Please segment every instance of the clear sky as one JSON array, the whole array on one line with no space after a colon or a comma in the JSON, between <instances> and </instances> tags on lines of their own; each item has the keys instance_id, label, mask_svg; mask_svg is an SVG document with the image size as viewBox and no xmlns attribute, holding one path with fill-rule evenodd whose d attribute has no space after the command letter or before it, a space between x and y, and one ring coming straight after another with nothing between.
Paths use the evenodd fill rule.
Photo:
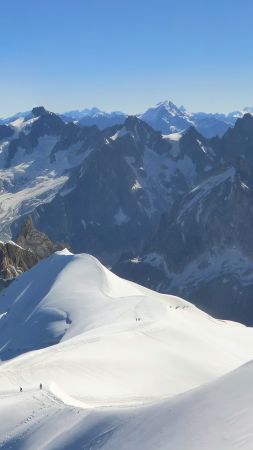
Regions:
<instances>
[{"instance_id":1,"label":"clear sky","mask_svg":"<svg viewBox=\"0 0 253 450\"><path fill-rule=\"evenodd\" d=\"M253 104L253 0L76 0L2 0L0 7L0 116L6 116L15 112L29 109L35 105L42 105L56 112L72 109L96 106L107 111L122 110L128 113L138 113L161 100L170 99L178 105L184 104L189 110L226 111L238 109Z\"/></svg>"}]
</instances>

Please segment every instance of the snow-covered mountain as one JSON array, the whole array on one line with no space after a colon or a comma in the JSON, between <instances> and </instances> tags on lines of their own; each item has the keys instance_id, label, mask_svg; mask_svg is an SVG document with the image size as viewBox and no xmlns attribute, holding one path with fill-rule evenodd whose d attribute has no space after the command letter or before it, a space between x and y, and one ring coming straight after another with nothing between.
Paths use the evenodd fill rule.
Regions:
<instances>
[{"instance_id":1,"label":"snow-covered mountain","mask_svg":"<svg viewBox=\"0 0 253 450\"><path fill-rule=\"evenodd\" d=\"M31 115L17 119L7 125L0 125L0 191L1 195L0 226L1 239L10 236L10 224L31 211L41 203L50 201L68 179L69 170L81 163L100 139L100 134L96 127L84 128L72 123L66 124L56 115L46 111L43 107L33 108Z\"/></svg>"},{"instance_id":2,"label":"snow-covered mountain","mask_svg":"<svg viewBox=\"0 0 253 450\"><path fill-rule=\"evenodd\" d=\"M181 132L192 126L193 126L204 136L208 138L216 136L222 136L230 126L234 125L236 118L243 116L241 115L236 117L233 113L227 116L223 114L216 114L200 112L195 113L189 112L183 107L177 107L172 101L162 101L139 116L139 118L145 121L155 129L165 134L168 134L177 132Z\"/></svg>"},{"instance_id":3,"label":"snow-covered mountain","mask_svg":"<svg viewBox=\"0 0 253 450\"><path fill-rule=\"evenodd\" d=\"M105 112L95 107L88 109L70 111L62 114L63 120L72 121L76 121L80 124L85 126L89 126L96 125L100 129L104 129L111 126L124 123L127 116L125 113L118 111L109 112Z\"/></svg>"},{"instance_id":4,"label":"snow-covered mountain","mask_svg":"<svg viewBox=\"0 0 253 450\"><path fill-rule=\"evenodd\" d=\"M207 171L206 166L201 169L209 175L181 197L180 201L174 203L173 208L161 217L160 225L141 253L130 259L124 260L113 268L117 273L158 290L184 296L217 317L235 319L248 324L253 324L252 296L253 290L252 270L253 266L252 228L253 218L252 212L253 164L252 152L253 148L253 117L249 113L236 122L235 127L227 132L221 140L211 141L202 147L204 156L215 154L219 156L219 163ZM188 140L187 147L188 154L193 147Z\"/></svg>"},{"instance_id":5,"label":"snow-covered mountain","mask_svg":"<svg viewBox=\"0 0 253 450\"><path fill-rule=\"evenodd\" d=\"M97 255L107 263L115 262L122 253L139 249L152 230L153 226L158 223L161 212L171 204L180 193L192 188L202 175L197 168L193 170L199 151L191 158L186 154L181 158L176 157L178 136L164 137L142 121L134 117L127 118L124 124L108 128L102 131L95 127L85 127L71 123L66 124L57 115L36 107L28 118L20 118L4 126L4 135L0 143L1 207L0 216L0 231L2 239L8 239L12 236L11 228L15 232L24 215L31 213L39 228L49 234L55 241L66 242L76 251L87 251ZM204 139L199 135L199 142Z\"/></svg>"},{"instance_id":6,"label":"snow-covered mountain","mask_svg":"<svg viewBox=\"0 0 253 450\"><path fill-rule=\"evenodd\" d=\"M166 100L157 104L137 116L142 120L146 122L156 130L164 134L169 134L183 131L193 125L204 136L209 138L217 135L221 136L226 132L229 127L234 125L236 119L241 117L248 112L252 112L252 108L246 108L241 111L236 111L228 114L199 112L196 113L187 111L183 106L179 107L175 105L172 101ZM61 117L65 120L70 121L77 121L84 126L96 125L101 129L118 124L122 124L125 120L127 115L121 112L115 112L107 113L95 107L90 109L78 110L70 111L62 114Z\"/></svg>"},{"instance_id":7,"label":"snow-covered mountain","mask_svg":"<svg viewBox=\"0 0 253 450\"><path fill-rule=\"evenodd\" d=\"M182 106L178 107L171 100L166 100L156 104L156 105L147 109L143 114L136 115L142 120L146 122L156 130L164 134L168 134L181 132L193 126L205 137L210 138L217 136L223 136L229 127L233 126L238 118L242 118L247 113L253 114L253 107L246 107L241 110L231 112L227 114L221 113L195 112L191 112ZM122 124L128 115L120 111L107 113L95 107L94 108L70 111L63 114L62 117L68 120L78 121L83 125L96 125L101 129L118 124Z\"/></svg>"},{"instance_id":8,"label":"snow-covered mountain","mask_svg":"<svg viewBox=\"0 0 253 450\"><path fill-rule=\"evenodd\" d=\"M183 131L193 125L204 137L211 138L217 136L223 136L229 127L233 126L238 118L242 118L244 114L248 113L253 114L253 107L246 107L241 110L231 112L227 114L221 113L195 112L191 112L182 106L178 107L171 100L166 100L156 104L156 105L147 109L143 114L136 115L142 120L149 124L156 130L164 134L169 134ZM119 111L106 112L96 107L86 108L80 110L73 110L67 111L58 115L63 121L67 123L71 122L78 123L85 126L91 126L95 125L102 130L108 127L124 123L127 117L126 113ZM19 119L25 119L30 116L31 117L32 111L21 112L9 117L0 119L0 125L7 125Z\"/></svg>"},{"instance_id":9,"label":"snow-covered mountain","mask_svg":"<svg viewBox=\"0 0 253 450\"><path fill-rule=\"evenodd\" d=\"M191 119L190 115L188 115L186 111L179 108L174 104L170 101L165 101L159 103L145 112L139 116L140 119L148 123L155 129L159 131L164 134L168 134L178 132L186 129L195 124Z\"/></svg>"},{"instance_id":10,"label":"snow-covered mountain","mask_svg":"<svg viewBox=\"0 0 253 450\"><path fill-rule=\"evenodd\" d=\"M42 107L36 107L26 118L22 117L0 127L0 173L1 181L0 240L14 240L21 223L28 214L32 215L35 225L55 242L64 242L75 252L89 252L121 275L158 290L177 294L190 300L218 317L224 317L252 324L253 313L251 303L253 281L251 274L253 263L251 248L252 209L253 129L252 115L247 114L225 133L223 138L205 138L192 126L183 132L164 135L155 130L145 122L133 116L129 116L124 123L100 130L95 126L88 127L77 124L64 122L58 115L48 112ZM172 114L186 114L183 108L174 109L170 104Z\"/></svg>"},{"instance_id":11,"label":"snow-covered mountain","mask_svg":"<svg viewBox=\"0 0 253 450\"><path fill-rule=\"evenodd\" d=\"M213 381L253 358L253 330L242 325L214 319L181 298L159 294L118 277L104 267L94 258L88 255L73 255L66 250L56 253L38 264L15 281L0 296L0 357L2 361L0 368L0 444L2 449L18 448L33 449L77 448L109 449L123 448L127 449L140 448L172 450L182 443L181 449L198 448L192 445L208 442L206 449L211 450L214 442L223 442L222 424L226 431L234 430L225 443L232 446L239 437L243 438L252 403L246 393L251 375L251 364L218 381ZM237 406L240 420L232 421L232 409ZM219 405L227 399L230 392L229 402L219 412ZM209 418L209 426L202 430ZM214 426L219 417L219 428ZM44 389L38 389L41 382ZM18 392L21 385L23 392ZM193 434L189 435L190 426Z\"/></svg>"},{"instance_id":12,"label":"snow-covered mountain","mask_svg":"<svg viewBox=\"0 0 253 450\"><path fill-rule=\"evenodd\" d=\"M162 212L169 211L175 201L184 193L191 189L208 175L209 171L216 165L216 157L212 151L203 152L202 148L207 140L191 129L183 136L181 145L182 151L178 155L178 135L166 137L155 131L146 123L135 117L128 117L124 124L104 131L103 143L95 148L71 174L69 179L52 201L35 209L33 217L39 229L43 230L54 240L70 243L70 247L76 252L81 251L92 253L107 264L114 264L124 254L134 254L140 250L159 222Z\"/></svg>"},{"instance_id":13,"label":"snow-covered mountain","mask_svg":"<svg viewBox=\"0 0 253 450\"><path fill-rule=\"evenodd\" d=\"M246 107L241 110L231 112L227 114L221 113L195 112L188 111L183 106L179 107L169 100L165 100L156 104L156 105L147 109L143 114L136 115L142 120L149 124L156 130L164 134L168 134L181 132L193 125L204 137L211 138L217 136L223 136L228 129L233 126L238 118L242 118L244 114L248 113L253 114L253 107ZM107 113L95 107L88 109L70 111L62 114L62 118L67 120L78 121L83 125L96 125L101 129L118 124L122 124L128 115L122 112L115 112Z\"/></svg>"}]
</instances>

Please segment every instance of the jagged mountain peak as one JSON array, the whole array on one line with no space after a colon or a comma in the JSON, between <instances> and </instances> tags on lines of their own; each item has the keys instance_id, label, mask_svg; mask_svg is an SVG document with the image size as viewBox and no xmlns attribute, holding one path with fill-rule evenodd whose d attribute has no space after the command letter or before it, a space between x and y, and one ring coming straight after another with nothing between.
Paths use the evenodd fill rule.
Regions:
<instances>
[{"instance_id":1,"label":"jagged mountain peak","mask_svg":"<svg viewBox=\"0 0 253 450\"><path fill-rule=\"evenodd\" d=\"M29 116L25 119L24 124L27 120L29 123L29 118L34 119L34 125L36 122L43 123L52 124L56 126L63 126L64 122L63 121L59 115L54 113L47 110L42 106L37 106L32 109L31 113L31 117ZM35 126L38 127L37 123Z\"/></svg>"},{"instance_id":2,"label":"jagged mountain peak","mask_svg":"<svg viewBox=\"0 0 253 450\"><path fill-rule=\"evenodd\" d=\"M249 113L245 113L242 118L239 118L237 119L234 127L233 130L235 132L239 131L243 133L248 133L253 134L253 115Z\"/></svg>"},{"instance_id":3,"label":"jagged mountain peak","mask_svg":"<svg viewBox=\"0 0 253 450\"><path fill-rule=\"evenodd\" d=\"M156 130L160 131L164 134L168 134L173 133L187 129L190 125L194 124L191 119L189 114L186 114L186 112L182 111L170 100L165 100L167 101L160 102L153 107L148 109L141 115L139 117L150 125Z\"/></svg>"},{"instance_id":4,"label":"jagged mountain peak","mask_svg":"<svg viewBox=\"0 0 253 450\"><path fill-rule=\"evenodd\" d=\"M66 246L55 243L49 239L47 235L36 228L33 223L32 217L29 215L21 227L15 242L12 240L5 242L0 241L0 290L5 287L6 283L15 278L35 265L40 260L59 250L61 250Z\"/></svg>"},{"instance_id":5,"label":"jagged mountain peak","mask_svg":"<svg viewBox=\"0 0 253 450\"><path fill-rule=\"evenodd\" d=\"M222 149L223 155L225 160L228 161L234 165L237 165L240 161L244 160L244 169L247 166L246 172L248 172L247 178L252 186L251 178L252 180L253 166L253 116L247 112L242 118L238 118L236 122L234 127L230 128L226 133L222 141Z\"/></svg>"},{"instance_id":6,"label":"jagged mountain peak","mask_svg":"<svg viewBox=\"0 0 253 450\"><path fill-rule=\"evenodd\" d=\"M186 111L183 111L179 108L170 100L166 100L164 101L159 102L152 108L163 108L165 109L169 112L173 114L181 114L185 112Z\"/></svg>"},{"instance_id":7,"label":"jagged mountain peak","mask_svg":"<svg viewBox=\"0 0 253 450\"><path fill-rule=\"evenodd\" d=\"M155 139L159 138L159 132L156 131L150 126L145 122L140 119L136 116L127 116L123 124L110 128L110 130L113 130L113 135L109 137L114 141L120 138L127 136L133 138L141 143L146 144L151 140L149 139L155 138ZM161 135L159 139L162 139ZM115 132L116 129L116 134Z\"/></svg>"},{"instance_id":8,"label":"jagged mountain peak","mask_svg":"<svg viewBox=\"0 0 253 450\"><path fill-rule=\"evenodd\" d=\"M31 215L29 215L24 222L18 235L16 241L18 245L27 250L31 251L40 259L41 259L56 251L61 250L67 246L65 245L59 244L51 241L46 234L38 230L34 225Z\"/></svg>"},{"instance_id":9,"label":"jagged mountain peak","mask_svg":"<svg viewBox=\"0 0 253 450\"><path fill-rule=\"evenodd\" d=\"M134 126L139 123L142 123L142 121L134 115L128 115L126 119L124 125L128 128L130 128Z\"/></svg>"},{"instance_id":10,"label":"jagged mountain peak","mask_svg":"<svg viewBox=\"0 0 253 450\"><path fill-rule=\"evenodd\" d=\"M49 112L42 106L37 106L33 108L31 112L33 117L38 117L43 116L49 114Z\"/></svg>"},{"instance_id":11,"label":"jagged mountain peak","mask_svg":"<svg viewBox=\"0 0 253 450\"><path fill-rule=\"evenodd\" d=\"M26 236L34 227L33 221L31 215L28 215L21 228L20 233L21 235Z\"/></svg>"},{"instance_id":12,"label":"jagged mountain peak","mask_svg":"<svg viewBox=\"0 0 253 450\"><path fill-rule=\"evenodd\" d=\"M156 118L162 118L165 116L175 117L179 116L180 117L185 116L185 112L181 111L173 102L169 100L165 100L158 103L149 109L141 115L139 116L144 120L151 121L155 119Z\"/></svg>"},{"instance_id":13,"label":"jagged mountain peak","mask_svg":"<svg viewBox=\"0 0 253 450\"><path fill-rule=\"evenodd\" d=\"M128 131L134 131L136 128L137 127L148 130L151 132L156 133L148 124L136 116L135 115L131 115L127 117L124 124L124 125Z\"/></svg>"}]
</instances>

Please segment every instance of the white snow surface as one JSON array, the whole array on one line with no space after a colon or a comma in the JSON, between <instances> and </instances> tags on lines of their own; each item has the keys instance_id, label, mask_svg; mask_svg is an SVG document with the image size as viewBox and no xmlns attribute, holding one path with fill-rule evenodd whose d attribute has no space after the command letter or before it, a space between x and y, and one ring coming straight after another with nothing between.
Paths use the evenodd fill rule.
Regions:
<instances>
[{"instance_id":1,"label":"white snow surface","mask_svg":"<svg viewBox=\"0 0 253 450\"><path fill-rule=\"evenodd\" d=\"M253 330L242 325L214 319L181 298L157 293L118 277L104 267L93 257L85 254L75 255L66 250L54 254L14 281L0 296L0 350L2 357L0 368L0 448L7 449L117 449L204 450L251 449L253 428L251 419L253 410L251 397L252 363L216 381L214 381L253 358ZM43 383L43 391L38 390L39 383ZM23 392L19 394L19 386L23 386Z\"/></svg>"},{"instance_id":2,"label":"white snow surface","mask_svg":"<svg viewBox=\"0 0 253 450\"><path fill-rule=\"evenodd\" d=\"M115 141L115 140L124 136L128 134L129 134L129 133L124 125L123 127L118 130L115 134L110 137L111 140Z\"/></svg>"}]
</instances>

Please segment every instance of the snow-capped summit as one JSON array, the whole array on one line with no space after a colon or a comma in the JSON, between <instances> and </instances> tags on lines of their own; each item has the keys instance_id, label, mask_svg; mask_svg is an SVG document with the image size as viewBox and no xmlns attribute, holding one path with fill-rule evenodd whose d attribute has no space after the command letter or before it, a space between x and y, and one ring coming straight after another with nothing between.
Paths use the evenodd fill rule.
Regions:
<instances>
[{"instance_id":1,"label":"snow-capped summit","mask_svg":"<svg viewBox=\"0 0 253 450\"><path fill-rule=\"evenodd\" d=\"M181 111L173 102L169 101L158 102L154 107L150 108L145 112L139 116L143 120L150 124L153 128L160 131L164 134L175 133L173 132L181 131L187 128L193 124L189 117L185 111Z\"/></svg>"},{"instance_id":2,"label":"snow-capped summit","mask_svg":"<svg viewBox=\"0 0 253 450\"><path fill-rule=\"evenodd\" d=\"M171 114L174 115L178 115L181 113L187 111L184 109L183 111L182 109L177 107L173 102L169 100L165 100L165 101L158 102L153 108L154 109L159 109L163 108Z\"/></svg>"},{"instance_id":3,"label":"snow-capped summit","mask_svg":"<svg viewBox=\"0 0 253 450\"><path fill-rule=\"evenodd\" d=\"M195 113L187 111L184 106L177 107L172 101L165 100L167 101L160 102L139 116L143 120L150 124L155 129L160 131L164 134L169 134L185 130L191 126L195 126L198 131L202 133L206 137L212 137L216 135L222 136L233 122L234 119L229 118L222 114L202 113Z\"/></svg>"}]
</instances>

